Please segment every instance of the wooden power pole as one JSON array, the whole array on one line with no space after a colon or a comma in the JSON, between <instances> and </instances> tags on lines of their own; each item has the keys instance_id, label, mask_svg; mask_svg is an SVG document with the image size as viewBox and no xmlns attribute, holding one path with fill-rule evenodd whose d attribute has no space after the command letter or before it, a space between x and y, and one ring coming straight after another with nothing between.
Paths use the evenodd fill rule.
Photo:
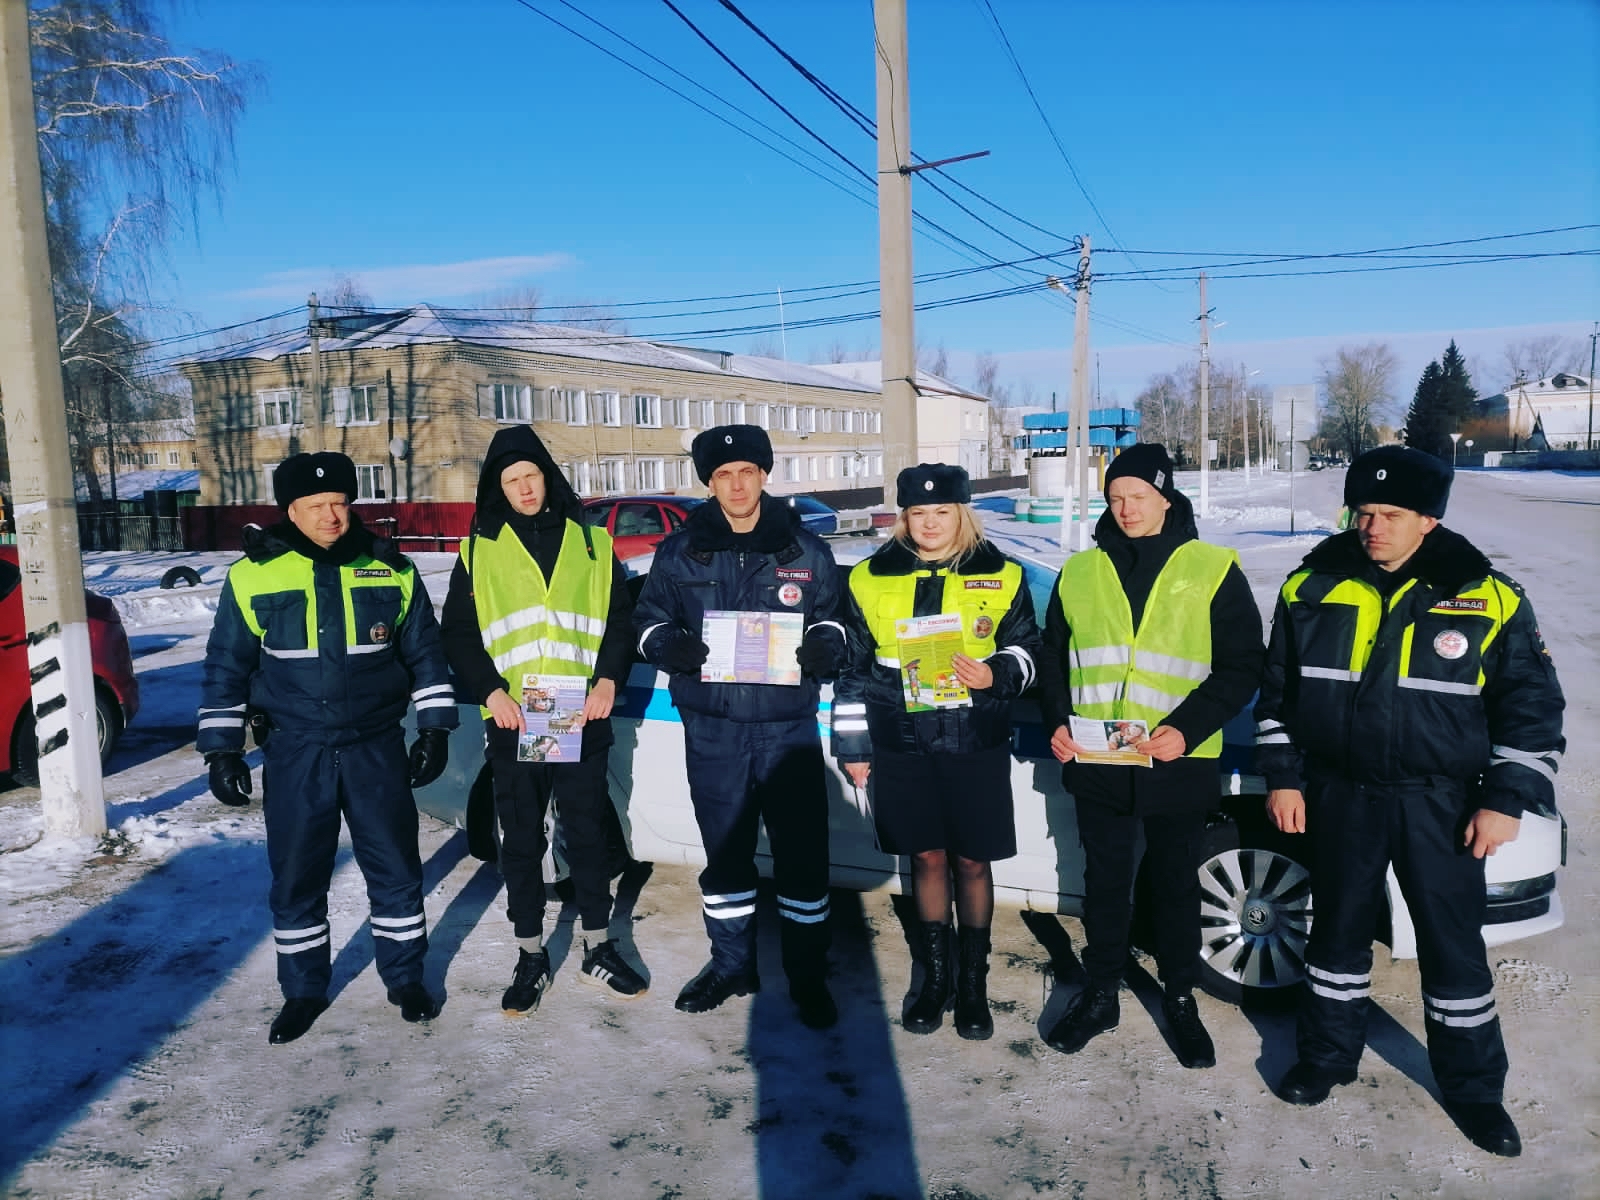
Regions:
<instances>
[{"instance_id":1,"label":"wooden power pole","mask_svg":"<svg viewBox=\"0 0 1600 1200\"><path fill-rule=\"evenodd\" d=\"M1085 235L1081 244L1078 274L1075 284L1075 307L1072 387L1071 434L1068 440L1072 447L1074 477L1073 490L1078 509L1076 551L1086 551L1089 547L1089 474L1090 438L1088 368L1091 240ZM1065 529L1069 514L1064 511L1061 518Z\"/></svg>"},{"instance_id":2,"label":"wooden power pole","mask_svg":"<svg viewBox=\"0 0 1600 1200\"><path fill-rule=\"evenodd\" d=\"M917 406L912 267L908 49L905 0L874 0L878 150L877 159L880 244L880 292L882 359L882 417L885 505L895 507L895 482L900 470L917 463Z\"/></svg>"},{"instance_id":3,"label":"wooden power pole","mask_svg":"<svg viewBox=\"0 0 1600 1200\"><path fill-rule=\"evenodd\" d=\"M0 273L0 374L12 477L45 832L70 837L97 836L107 829L75 497L49 264L30 65L27 0L0 0L0 69L4 75L4 97L0 109Z\"/></svg>"},{"instance_id":4,"label":"wooden power pole","mask_svg":"<svg viewBox=\"0 0 1600 1200\"><path fill-rule=\"evenodd\" d=\"M1209 517L1209 327L1209 311L1206 304L1206 274L1202 271L1199 276L1200 316L1199 402L1200 408L1199 418L1200 428L1199 440L1200 472L1200 494L1199 517Z\"/></svg>"}]
</instances>

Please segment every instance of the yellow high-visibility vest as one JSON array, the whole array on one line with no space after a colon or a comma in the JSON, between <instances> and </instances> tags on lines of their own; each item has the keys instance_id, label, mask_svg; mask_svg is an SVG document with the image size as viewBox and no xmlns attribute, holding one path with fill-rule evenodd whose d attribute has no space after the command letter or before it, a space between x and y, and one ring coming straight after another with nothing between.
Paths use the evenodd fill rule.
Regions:
<instances>
[{"instance_id":1,"label":"yellow high-visibility vest","mask_svg":"<svg viewBox=\"0 0 1600 1200\"><path fill-rule=\"evenodd\" d=\"M1191 540L1176 548L1160 572L1148 596L1138 631L1134 629L1128 599L1109 555L1098 549L1069 557L1058 582L1057 595L1070 629L1069 676L1074 712L1093 719L1143 719L1152 730L1211 673L1211 603L1229 570L1238 560L1234 551ZM1187 757L1217 758L1222 745L1221 730L1185 752Z\"/></svg>"},{"instance_id":2,"label":"yellow high-visibility vest","mask_svg":"<svg viewBox=\"0 0 1600 1200\"><path fill-rule=\"evenodd\" d=\"M284 553L262 563L245 558L230 567L228 577L241 615L267 656L283 659L315 659L320 655L319 628L313 560L299 553ZM416 578L413 567L397 568L365 554L338 568L346 654L355 655L389 652L399 624L409 611Z\"/></svg>"},{"instance_id":3,"label":"yellow high-visibility vest","mask_svg":"<svg viewBox=\"0 0 1600 1200\"><path fill-rule=\"evenodd\" d=\"M850 573L850 587L876 643L877 663L892 669L900 669L896 621L912 617L918 581L936 574L944 576L940 613L959 613L962 618L963 653L981 661L996 652L995 636L1000 622L1009 610L1024 579L1020 565L1008 560L997 573L965 575L943 570L920 569L901 575L875 575L869 570L870 560L857 564Z\"/></svg>"},{"instance_id":4,"label":"yellow high-visibility vest","mask_svg":"<svg viewBox=\"0 0 1600 1200\"><path fill-rule=\"evenodd\" d=\"M593 674L609 611L613 564L611 537L602 529L590 528L593 558L585 544L584 531L575 521L567 520L553 575L549 582L514 530L505 524L495 538L478 537L462 542L460 558L472 577L474 600L482 640L510 694L520 695L523 674L573 675L587 677Z\"/></svg>"}]
</instances>

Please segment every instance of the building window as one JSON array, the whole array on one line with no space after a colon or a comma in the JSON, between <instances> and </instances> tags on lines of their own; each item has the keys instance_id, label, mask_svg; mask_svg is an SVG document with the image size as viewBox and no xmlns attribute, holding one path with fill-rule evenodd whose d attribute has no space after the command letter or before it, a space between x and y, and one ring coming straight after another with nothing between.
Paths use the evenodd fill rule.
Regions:
<instances>
[{"instance_id":1,"label":"building window","mask_svg":"<svg viewBox=\"0 0 1600 1200\"><path fill-rule=\"evenodd\" d=\"M637 463L637 486L641 492L658 492L664 487L663 459L639 459Z\"/></svg>"},{"instance_id":2,"label":"building window","mask_svg":"<svg viewBox=\"0 0 1600 1200\"><path fill-rule=\"evenodd\" d=\"M807 475L809 480L814 482L820 480L819 459L815 456L809 456L807 460Z\"/></svg>"},{"instance_id":3,"label":"building window","mask_svg":"<svg viewBox=\"0 0 1600 1200\"><path fill-rule=\"evenodd\" d=\"M269 463L262 466L264 486L259 493L255 493L253 477L247 476L245 480L241 480L241 485L237 490L233 503L247 503L264 502L275 495L273 484L273 476L280 463ZM247 490L253 494L245 494ZM222 477L227 478L227 473Z\"/></svg>"},{"instance_id":4,"label":"building window","mask_svg":"<svg viewBox=\"0 0 1600 1200\"><path fill-rule=\"evenodd\" d=\"M720 402L718 406L721 412L720 424L740 424L745 423L745 402L738 400Z\"/></svg>"},{"instance_id":5,"label":"building window","mask_svg":"<svg viewBox=\"0 0 1600 1200\"><path fill-rule=\"evenodd\" d=\"M588 424L588 410L586 393L580 389L555 389L552 393L552 419L564 420L566 424L573 426L582 426Z\"/></svg>"},{"instance_id":6,"label":"building window","mask_svg":"<svg viewBox=\"0 0 1600 1200\"><path fill-rule=\"evenodd\" d=\"M167 456L167 461L169 466L179 466L181 461L181 456L179 451L175 450L169 450Z\"/></svg>"},{"instance_id":7,"label":"building window","mask_svg":"<svg viewBox=\"0 0 1600 1200\"><path fill-rule=\"evenodd\" d=\"M808 406L798 409L798 431L803 434L809 434L817 432L818 420L818 411L815 407Z\"/></svg>"},{"instance_id":8,"label":"building window","mask_svg":"<svg viewBox=\"0 0 1600 1200\"><path fill-rule=\"evenodd\" d=\"M797 482L800 478L800 461L798 456L786 455L781 460L782 478L784 482Z\"/></svg>"},{"instance_id":9,"label":"building window","mask_svg":"<svg viewBox=\"0 0 1600 1200\"><path fill-rule=\"evenodd\" d=\"M264 390L258 393L260 411L261 415L260 425L266 427L287 427L299 423L300 411L299 389L280 389Z\"/></svg>"},{"instance_id":10,"label":"building window","mask_svg":"<svg viewBox=\"0 0 1600 1200\"><path fill-rule=\"evenodd\" d=\"M387 468L384 464L357 465L357 500L380 500L388 498L387 482Z\"/></svg>"},{"instance_id":11,"label":"building window","mask_svg":"<svg viewBox=\"0 0 1600 1200\"><path fill-rule=\"evenodd\" d=\"M882 430L882 415L881 411L871 411L862 415L868 419L870 427L867 431L874 434L881 434Z\"/></svg>"},{"instance_id":12,"label":"building window","mask_svg":"<svg viewBox=\"0 0 1600 1200\"><path fill-rule=\"evenodd\" d=\"M616 494L625 490L625 460L618 458L602 458L599 463L599 489L602 494Z\"/></svg>"},{"instance_id":13,"label":"building window","mask_svg":"<svg viewBox=\"0 0 1600 1200\"><path fill-rule=\"evenodd\" d=\"M586 496L593 493L592 483L591 464L586 460L578 460L561 465L563 472L576 493L581 496Z\"/></svg>"},{"instance_id":14,"label":"building window","mask_svg":"<svg viewBox=\"0 0 1600 1200\"><path fill-rule=\"evenodd\" d=\"M838 460L834 456L830 455L826 457L826 469L827 477L830 481L836 477L836 473Z\"/></svg>"},{"instance_id":15,"label":"building window","mask_svg":"<svg viewBox=\"0 0 1600 1200\"><path fill-rule=\"evenodd\" d=\"M532 420L533 396L533 386L524 384L492 384L478 386L479 417L506 423L527 423Z\"/></svg>"},{"instance_id":16,"label":"building window","mask_svg":"<svg viewBox=\"0 0 1600 1200\"><path fill-rule=\"evenodd\" d=\"M118 466L123 467L133 467L137 465L137 456L133 453L129 451L118 451L116 455L116 461Z\"/></svg>"},{"instance_id":17,"label":"building window","mask_svg":"<svg viewBox=\"0 0 1600 1200\"><path fill-rule=\"evenodd\" d=\"M750 423L755 425L765 430L771 428L770 421L770 414L771 406L764 403L755 403L751 408Z\"/></svg>"},{"instance_id":18,"label":"building window","mask_svg":"<svg viewBox=\"0 0 1600 1200\"><path fill-rule=\"evenodd\" d=\"M619 426L623 423L620 396L617 392L596 392L592 394L595 423L606 426Z\"/></svg>"},{"instance_id":19,"label":"building window","mask_svg":"<svg viewBox=\"0 0 1600 1200\"><path fill-rule=\"evenodd\" d=\"M787 404L778 406L778 428L783 431L792 432L796 429L796 406Z\"/></svg>"},{"instance_id":20,"label":"building window","mask_svg":"<svg viewBox=\"0 0 1600 1200\"><path fill-rule=\"evenodd\" d=\"M335 424L341 426L371 424L376 423L378 407L378 388L375 384L347 387L334 387L331 392Z\"/></svg>"},{"instance_id":21,"label":"building window","mask_svg":"<svg viewBox=\"0 0 1600 1200\"><path fill-rule=\"evenodd\" d=\"M848 479L853 478L855 474L854 467L854 460L852 455L846 454L838 456L839 468L841 478Z\"/></svg>"},{"instance_id":22,"label":"building window","mask_svg":"<svg viewBox=\"0 0 1600 1200\"><path fill-rule=\"evenodd\" d=\"M633 396L634 416L634 424L642 428L660 428L662 424L662 400L660 396L637 394Z\"/></svg>"},{"instance_id":23,"label":"building window","mask_svg":"<svg viewBox=\"0 0 1600 1200\"><path fill-rule=\"evenodd\" d=\"M670 406L672 425L677 428L685 428L690 426L689 402L687 398L679 397L666 402Z\"/></svg>"},{"instance_id":24,"label":"building window","mask_svg":"<svg viewBox=\"0 0 1600 1200\"><path fill-rule=\"evenodd\" d=\"M835 411L827 408L820 410L820 432L829 433L833 432L835 420Z\"/></svg>"},{"instance_id":25,"label":"building window","mask_svg":"<svg viewBox=\"0 0 1600 1200\"><path fill-rule=\"evenodd\" d=\"M677 487L693 487L697 480L692 460L688 459L682 459L678 461L677 474Z\"/></svg>"},{"instance_id":26,"label":"building window","mask_svg":"<svg viewBox=\"0 0 1600 1200\"><path fill-rule=\"evenodd\" d=\"M866 475L869 477L881 477L882 473L882 454L870 454L866 456Z\"/></svg>"},{"instance_id":27,"label":"building window","mask_svg":"<svg viewBox=\"0 0 1600 1200\"><path fill-rule=\"evenodd\" d=\"M156 466L158 463L158 456L157 452L151 451L144 451L141 456L141 465L148 467Z\"/></svg>"},{"instance_id":28,"label":"building window","mask_svg":"<svg viewBox=\"0 0 1600 1200\"><path fill-rule=\"evenodd\" d=\"M855 414L853 410L841 410L839 413L839 431L847 434L856 432L854 425L854 418Z\"/></svg>"}]
</instances>

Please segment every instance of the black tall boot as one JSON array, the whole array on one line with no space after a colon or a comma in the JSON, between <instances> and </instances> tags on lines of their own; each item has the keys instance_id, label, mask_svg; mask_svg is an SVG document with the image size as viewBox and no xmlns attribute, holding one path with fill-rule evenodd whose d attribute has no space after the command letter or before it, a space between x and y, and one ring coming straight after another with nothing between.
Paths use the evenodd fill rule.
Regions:
<instances>
[{"instance_id":1,"label":"black tall boot","mask_svg":"<svg viewBox=\"0 0 1600 1200\"><path fill-rule=\"evenodd\" d=\"M963 925L958 932L959 962L956 986L955 1025L958 1036L968 1040L985 1040L991 1037L994 1029L986 991L986 980L991 942L990 927L969 928Z\"/></svg>"},{"instance_id":2,"label":"black tall boot","mask_svg":"<svg viewBox=\"0 0 1600 1200\"><path fill-rule=\"evenodd\" d=\"M922 987L903 1017L902 1026L909 1032L920 1034L932 1033L941 1026L943 1013L950 1007L953 991L949 955L949 923L924 921L919 923L918 933L920 945L914 958L923 962L924 972Z\"/></svg>"}]
</instances>

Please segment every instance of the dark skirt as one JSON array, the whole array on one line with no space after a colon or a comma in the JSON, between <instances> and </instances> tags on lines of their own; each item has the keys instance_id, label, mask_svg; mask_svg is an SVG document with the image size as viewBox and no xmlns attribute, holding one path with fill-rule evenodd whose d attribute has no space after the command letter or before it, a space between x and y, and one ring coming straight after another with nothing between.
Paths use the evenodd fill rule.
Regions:
<instances>
[{"instance_id":1,"label":"dark skirt","mask_svg":"<svg viewBox=\"0 0 1600 1200\"><path fill-rule=\"evenodd\" d=\"M872 776L872 799L879 844L888 853L908 855L937 849L975 861L990 862L1011 858L1017 853L1009 746L958 754L911 754L875 749Z\"/></svg>"}]
</instances>

